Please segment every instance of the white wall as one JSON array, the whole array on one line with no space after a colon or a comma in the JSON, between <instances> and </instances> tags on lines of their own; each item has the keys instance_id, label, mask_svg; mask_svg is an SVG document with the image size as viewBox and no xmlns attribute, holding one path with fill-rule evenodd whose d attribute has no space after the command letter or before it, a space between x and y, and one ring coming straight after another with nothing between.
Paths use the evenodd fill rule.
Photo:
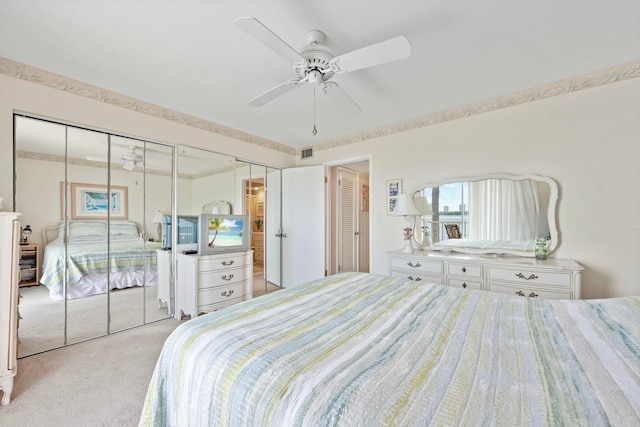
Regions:
<instances>
[{"instance_id":1,"label":"white wall","mask_svg":"<svg viewBox=\"0 0 640 427\"><path fill-rule=\"evenodd\" d=\"M371 205L374 233L372 273L388 274L388 263L385 252L402 246L401 230L405 220L385 215L384 187L387 179L402 178L405 190L412 191L447 177L466 176L497 172L515 174L532 173L551 177L558 183L560 192L558 211L560 242L554 257L575 259L585 267L583 275L583 297L594 298L640 294L640 78L636 78L431 126L325 150L315 150L313 163L326 163L367 153L372 154L373 172L371 178Z\"/></svg>"},{"instance_id":2,"label":"white wall","mask_svg":"<svg viewBox=\"0 0 640 427\"><path fill-rule=\"evenodd\" d=\"M0 158L0 197L5 198L4 211L12 211L13 173L12 157L13 147L13 112L20 111L81 125L85 127L101 129L153 141L163 142L172 145L183 144L278 167L292 166L295 161L292 155L273 150L218 134L155 117L124 108L27 81L0 74L0 149L3 154Z\"/></svg>"},{"instance_id":3,"label":"white wall","mask_svg":"<svg viewBox=\"0 0 640 427\"><path fill-rule=\"evenodd\" d=\"M467 176L494 172L513 173L532 173L549 176L558 181L561 199L558 208L560 244L554 256L578 260L585 268L583 276L583 296L590 298L640 294L640 77L453 121L326 150L315 150L313 163L331 163L368 154L372 156L373 173L370 177L370 204L373 231L373 257L372 272L386 274L388 270L386 251L401 246L403 220L385 215L384 186L388 178L403 178L405 190L413 191L426 183L452 176ZM12 113L18 110L176 145L183 144L228 154L276 167L286 167L295 164L292 156L222 136L18 79L0 75L0 149L7 155L0 156L0 196L5 198L4 210L11 210L13 171L11 155L13 140Z\"/></svg>"}]
</instances>

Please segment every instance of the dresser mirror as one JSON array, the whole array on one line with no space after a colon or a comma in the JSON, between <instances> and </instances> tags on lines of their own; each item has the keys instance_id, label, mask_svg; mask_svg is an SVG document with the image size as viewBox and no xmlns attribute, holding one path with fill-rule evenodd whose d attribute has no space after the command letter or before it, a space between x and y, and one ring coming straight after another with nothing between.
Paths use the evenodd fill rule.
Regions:
<instances>
[{"instance_id":1,"label":"dresser mirror","mask_svg":"<svg viewBox=\"0 0 640 427\"><path fill-rule=\"evenodd\" d=\"M425 185L413 194L413 200L421 216L416 217L414 227L414 240L417 245L428 250L484 254L505 254L529 257L535 256L536 239L542 239L548 251L553 251L558 243L558 232L556 224L556 205L558 197L558 187L553 179L535 175L519 175L494 174L482 176L450 179Z\"/></svg>"}]
</instances>

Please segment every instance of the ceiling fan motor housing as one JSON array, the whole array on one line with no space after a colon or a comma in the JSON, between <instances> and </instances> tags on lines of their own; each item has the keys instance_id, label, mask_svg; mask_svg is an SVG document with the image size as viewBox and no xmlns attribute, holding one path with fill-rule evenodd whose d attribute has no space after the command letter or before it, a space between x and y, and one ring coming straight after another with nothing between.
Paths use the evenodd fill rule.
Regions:
<instances>
[{"instance_id":1,"label":"ceiling fan motor housing","mask_svg":"<svg viewBox=\"0 0 640 427\"><path fill-rule=\"evenodd\" d=\"M299 79L303 79L309 75L308 81L312 84L319 84L332 78L335 73L330 70L330 62L334 57L333 52L326 46L321 44L325 38L324 33L318 30L312 30L307 33L306 38L309 44L299 49L301 56L306 59L306 64L301 64L294 69Z\"/></svg>"}]
</instances>

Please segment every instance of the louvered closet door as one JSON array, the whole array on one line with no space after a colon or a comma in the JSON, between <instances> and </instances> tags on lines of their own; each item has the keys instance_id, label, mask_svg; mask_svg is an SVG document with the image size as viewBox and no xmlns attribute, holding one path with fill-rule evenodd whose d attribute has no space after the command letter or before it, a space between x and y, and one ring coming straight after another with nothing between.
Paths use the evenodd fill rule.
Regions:
<instances>
[{"instance_id":1,"label":"louvered closet door","mask_svg":"<svg viewBox=\"0 0 640 427\"><path fill-rule=\"evenodd\" d=\"M338 260L338 272L358 271L358 241L357 237L358 225L358 174L350 170L338 168L338 193L339 195L337 204L338 218L337 222Z\"/></svg>"}]
</instances>

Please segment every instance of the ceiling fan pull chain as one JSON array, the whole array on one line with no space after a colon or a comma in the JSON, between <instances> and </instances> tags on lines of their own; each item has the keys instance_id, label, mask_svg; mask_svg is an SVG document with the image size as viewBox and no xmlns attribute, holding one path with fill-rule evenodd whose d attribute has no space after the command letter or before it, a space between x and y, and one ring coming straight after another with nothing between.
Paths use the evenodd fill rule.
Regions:
<instances>
[{"instance_id":1,"label":"ceiling fan pull chain","mask_svg":"<svg viewBox=\"0 0 640 427\"><path fill-rule=\"evenodd\" d=\"M313 92L313 121L314 125L313 128L312 133L314 136L317 135L316 122L315 124L316 118L316 88L314 85Z\"/></svg>"}]
</instances>

